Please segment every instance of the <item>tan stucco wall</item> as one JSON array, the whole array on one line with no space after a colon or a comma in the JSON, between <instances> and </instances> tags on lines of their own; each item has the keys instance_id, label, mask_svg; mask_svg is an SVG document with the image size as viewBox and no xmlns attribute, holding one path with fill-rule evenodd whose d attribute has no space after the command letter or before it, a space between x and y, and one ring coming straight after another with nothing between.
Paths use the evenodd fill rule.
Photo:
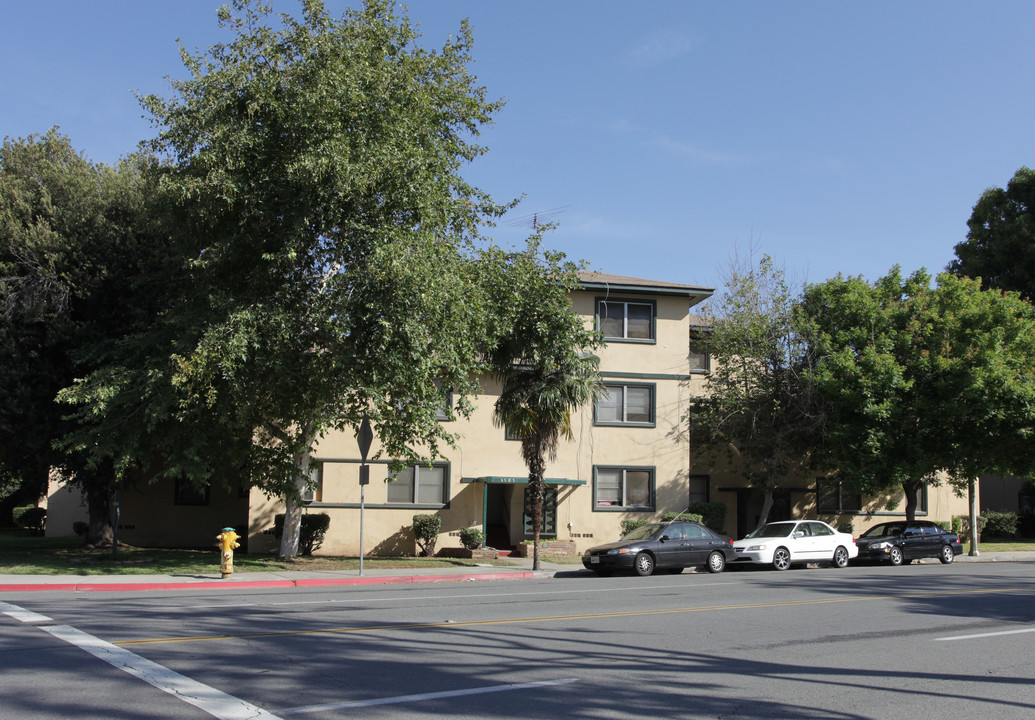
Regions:
<instances>
[{"instance_id":1,"label":"tan stucco wall","mask_svg":"<svg viewBox=\"0 0 1035 720\"><path fill-rule=\"evenodd\" d=\"M684 297L659 297L622 293L621 298L653 300L657 306L656 343L611 343L599 353L606 381L629 381L655 385L656 427L594 427L592 406L582 407L573 418L573 440L561 440L556 459L548 461L546 476L584 482L583 486L561 485L557 516L557 537L576 540L579 550L619 537L621 519L660 516L661 512L686 508L689 447L684 418L687 408L688 300ZM528 472L521 458L519 442L505 440L504 430L491 421L499 385L486 377L484 394L475 399L476 410L471 418L450 423L450 429L462 436L458 449L446 449L444 461L449 465L450 501L447 508L387 506L387 467L373 463L363 511L363 550L369 554L396 554L413 551L412 516L418 513L437 513L443 520L437 547L459 547L458 531L466 526L482 526L485 492L483 482L462 483L460 479L491 476L526 477ZM332 521L321 554L356 554L359 550L359 522L358 447L352 433L334 433L320 440L314 458L324 463L323 490L320 501L309 507L311 512L328 512ZM594 504L593 469L595 465L644 466L655 470L656 512L597 511ZM510 490L511 543L521 539L522 485ZM595 300L601 293L577 293L572 302L591 328L594 322ZM253 497L253 513L261 508ZM377 454L376 440L370 455Z\"/></svg>"}]
</instances>

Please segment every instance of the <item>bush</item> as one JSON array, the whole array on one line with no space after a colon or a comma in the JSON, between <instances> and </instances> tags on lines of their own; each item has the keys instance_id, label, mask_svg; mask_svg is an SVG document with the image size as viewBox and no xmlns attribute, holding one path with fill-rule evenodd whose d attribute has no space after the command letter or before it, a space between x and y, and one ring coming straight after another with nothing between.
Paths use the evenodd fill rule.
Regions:
<instances>
[{"instance_id":1,"label":"bush","mask_svg":"<svg viewBox=\"0 0 1035 720\"><path fill-rule=\"evenodd\" d=\"M422 514L413 515L413 529L417 544L420 551L419 556L426 557L433 555L438 535L441 529L441 517L436 515Z\"/></svg>"},{"instance_id":2,"label":"bush","mask_svg":"<svg viewBox=\"0 0 1035 720\"><path fill-rule=\"evenodd\" d=\"M982 531L982 538L989 537L1012 537L1016 534L1018 522L1018 515L1014 512L985 511L982 516L985 521L985 525Z\"/></svg>"},{"instance_id":3,"label":"bush","mask_svg":"<svg viewBox=\"0 0 1035 720\"><path fill-rule=\"evenodd\" d=\"M724 530L727 511L727 507L725 503L707 502L698 502L690 505L689 512L699 515L702 519L700 523L717 533L721 534Z\"/></svg>"},{"instance_id":4,"label":"bush","mask_svg":"<svg viewBox=\"0 0 1035 720\"><path fill-rule=\"evenodd\" d=\"M22 527L28 529L34 535L43 535L45 530L46 516L46 508L30 507L24 510L17 519L18 524Z\"/></svg>"},{"instance_id":5,"label":"bush","mask_svg":"<svg viewBox=\"0 0 1035 720\"><path fill-rule=\"evenodd\" d=\"M76 536L83 537L85 538L89 530L89 524L83 521L74 521L73 524L73 531Z\"/></svg>"},{"instance_id":6,"label":"bush","mask_svg":"<svg viewBox=\"0 0 1035 720\"><path fill-rule=\"evenodd\" d=\"M650 520L642 519L635 519L633 520L625 520L621 521L621 536L623 537L638 528L651 522Z\"/></svg>"},{"instance_id":7,"label":"bush","mask_svg":"<svg viewBox=\"0 0 1035 720\"><path fill-rule=\"evenodd\" d=\"M462 528L459 533L460 541L463 547L472 550L480 549L485 543L485 537L482 531L477 528Z\"/></svg>"},{"instance_id":8,"label":"bush","mask_svg":"<svg viewBox=\"0 0 1035 720\"><path fill-rule=\"evenodd\" d=\"M326 513L310 514L302 514L299 536L299 555L308 556L321 546L329 527L330 517ZM275 537L280 540L283 534L285 515L281 513L274 516L274 527L263 532Z\"/></svg>"},{"instance_id":9,"label":"bush","mask_svg":"<svg viewBox=\"0 0 1035 720\"><path fill-rule=\"evenodd\" d=\"M661 522L670 522L676 520L704 524L702 515L687 511L681 512L667 512L662 515Z\"/></svg>"},{"instance_id":10,"label":"bush","mask_svg":"<svg viewBox=\"0 0 1035 720\"><path fill-rule=\"evenodd\" d=\"M962 542L969 542L970 532L969 516L964 515L962 516L953 516L952 521L952 532L956 533L960 538ZM983 531L986 524L986 519L981 516L977 516L978 526L979 537Z\"/></svg>"}]
</instances>

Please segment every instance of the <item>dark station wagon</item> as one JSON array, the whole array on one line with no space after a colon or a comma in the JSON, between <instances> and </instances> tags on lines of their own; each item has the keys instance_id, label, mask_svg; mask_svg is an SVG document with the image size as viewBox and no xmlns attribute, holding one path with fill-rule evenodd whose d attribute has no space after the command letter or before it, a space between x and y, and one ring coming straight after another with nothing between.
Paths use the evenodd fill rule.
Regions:
<instances>
[{"instance_id":1,"label":"dark station wagon","mask_svg":"<svg viewBox=\"0 0 1035 720\"><path fill-rule=\"evenodd\" d=\"M630 532L619 541L591 548L585 551L582 558L583 566L599 575L608 575L617 570L632 570L642 576L652 575L656 568L679 574L686 567L704 566L712 573L721 572L732 555L731 539L694 522L670 522L644 525Z\"/></svg>"},{"instance_id":2,"label":"dark station wagon","mask_svg":"<svg viewBox=\"0 0 1035 720\"><path fill-rule=\"evenodd\" d=\"M897 521L875 525L862 534L856 541L859 561L884 562L894 565L909 564L913 559L926 558L937 558L944 564L951 563L956 556L962 552L962 545L957 534L946 531L932 521Z\"/></svg>"}]
</instances>

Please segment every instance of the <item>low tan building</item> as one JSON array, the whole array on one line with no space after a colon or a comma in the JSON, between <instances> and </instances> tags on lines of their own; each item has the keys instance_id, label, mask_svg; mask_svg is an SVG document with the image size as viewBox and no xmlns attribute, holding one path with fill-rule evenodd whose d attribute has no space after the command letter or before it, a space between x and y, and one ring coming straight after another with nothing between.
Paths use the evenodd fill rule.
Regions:
<instances>
[{"instance_id":1,"label":"low tan building","mask_svg":"<svg viewBox=\"0 0 1035 720\"><path fill-rule=\"evenodd\" d=\"M711 295L710 288L595 273L581 273L581 288L573 294L572 304L588 325L603 331L607 344L600 352L600 370L608 392L593 406L583 407L573 418L573 440L561 441L556 458L547 465L548 490L542 536L574 541L578 551L619 538L623 519L654 519L700 500L726 504L726 534L740 537L754 526L761 501L738 476L693 462L687 416L691 395L701 393L709 359L694 347L691 308ZM412 466L390 479L387 459L371 460L370 484L359 485L361 456L355 436L349 433L331 433L321 439L314 452L313 488L308 511L329 514L330 527L319 553L334 555L402 555L414 554L413 515L420 513L438 514L443 521L437 548L460 546L459 531L469 526L484 530L488 545L505 549L532 537L526 502L527 470L520 456L520 443L494 424L491 413L500 387L487 377L471 418L453 423L461 441L433 464ZM239 492L216 488L201 490L170 481L123 493L119 539L140 546L210 546L221 527L232 526L245 536L249 552L274 551L276 541L266 533L283 504L255 490ZM903 516L901 509L886 510L891 498L865 499L842 493L840 488L814 479L780 492L771 517L818 517L859 532L881 515ZM53 481L47 535L68 535L73 521L84 513L76 496L60 489L60 480ZM928 518L942 521L966 512L966 502L943 488L931 488L921 507Z\"/></svg>"}]
</instances>

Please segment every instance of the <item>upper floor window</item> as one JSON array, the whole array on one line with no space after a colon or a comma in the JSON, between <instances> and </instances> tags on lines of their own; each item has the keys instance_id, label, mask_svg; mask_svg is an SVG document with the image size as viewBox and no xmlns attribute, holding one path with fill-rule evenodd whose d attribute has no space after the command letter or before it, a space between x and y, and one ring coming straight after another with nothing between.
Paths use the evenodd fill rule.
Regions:
<instances>
[{"instance_id":1,"label":"upper floor window","mask_svg":"<svg viewBox=\"0 0 1035 720\"><path fill-rule=\"evenodd\" d=\"M600 424L635 424L650 425L655 422L654 407L655 409L654 397L655 387L651 385L636 385L607 383L595 406L595 423Z\"/></svg>"},{"instance_id":2,"label":"upper floor window","mask_svg":"<svg viewBox=\"0 0 1035 720\"><path fill-rule=\"evenodd\" d=\"M702 332L697 330L691 330L689 344L689 369L696 370L710 371L710 356L703 341Z\"/></svg>"},{"instance_id":3,"label":"upper floor window","mask_svg":"<svg viewBox=\"0 0 1035 720\"><path fill-rule=\"evenodd\" d=\"M447 502L446 494L447 488L447 467L443 465L414 465L401 470L387 485L387 502L426 505L441 505Z\"/></svg>"},{"instance_id":4,"label":"upper floor window","mask_svg":"<svg viewBox=\"0 0 1035 720\"><path fill-rule=\"evenodd\" d=\"M610 300L597 300L597 327L607 340L655 341L655 306L653 302Z\"/></svg>"}]
</instances>

